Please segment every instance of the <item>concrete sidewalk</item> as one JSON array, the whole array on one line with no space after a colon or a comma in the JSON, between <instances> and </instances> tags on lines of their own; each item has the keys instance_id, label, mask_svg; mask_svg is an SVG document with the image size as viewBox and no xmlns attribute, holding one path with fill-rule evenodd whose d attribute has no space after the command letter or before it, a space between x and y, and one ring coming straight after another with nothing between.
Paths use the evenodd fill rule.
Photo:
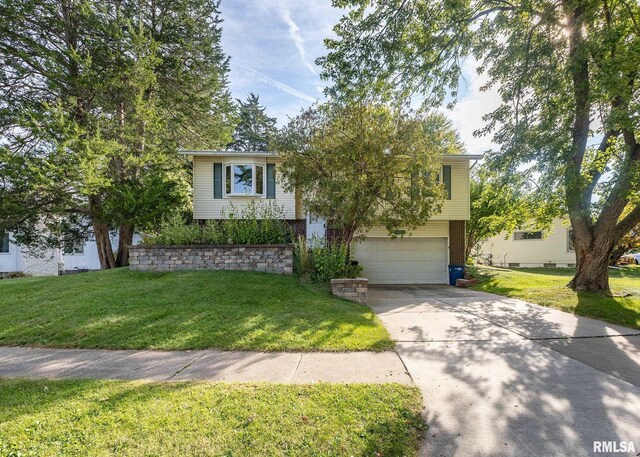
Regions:
<instances>
[{"instance_id":1,"label":"concrete sidewalk","mask_svg":"<svg viewBox=\"0 0 640 457\"><path fill-rule=\"evenodd\" d=\"M412 381L398 355L394 352L303 353L276 353L200 350L167 352L163 351L52 349L41 349L18 347L0 347L0 378L25 378L70 379L81 378L168 381L198 380L244 382L307 383L323 382L342 383L385 383L392 382L410 385Z\"/></svg>"},{"instance_id":2,"label":"concrete sidewalk","mask_svg":"<svg viewBox=\"0 0 640 457\"><path fill-rule=\"evenodd\" d=\"M594 441L634 442L636 453L599 453L594 455L634 455L640 451L640 336L638 331L496 295L445 286L370 288L368 301L398 343L397 350L416 384L423 392L425 419L430 427L420 452L425 456L593 456Z\"/></svg>"}]
</instances>

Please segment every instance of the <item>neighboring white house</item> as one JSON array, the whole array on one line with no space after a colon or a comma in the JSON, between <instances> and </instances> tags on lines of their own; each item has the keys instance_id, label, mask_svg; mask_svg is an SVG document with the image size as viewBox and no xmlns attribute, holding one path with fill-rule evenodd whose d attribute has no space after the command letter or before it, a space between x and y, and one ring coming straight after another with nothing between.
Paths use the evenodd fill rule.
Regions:
<instances>
[{"instance_id":1,"label":"neighboring white house","mask_svg":"<svg viewBox=\"0 0 640 457\"><path fill-rule=\"evenodd\" d=\"M72 271L95 270L100 269L100 265L96 243L88 240L69 248L63 252L57 248L52 248L41 251L29 250L11 242L10 234L6 233L0 237L0 273L21 272L35 276L57 275L61 271ZM138 244L141 239L140 235L134 234L133 244ZM112 240L113 245L117 247L118 237L114 236Z\"/></svg>"},{"instance_id":2,"label":"neighboring white house","mask_svg":"<svg viewBox=\"0 0 640 457\"><path fill-rule=\"evenodd\" d=\"M496 266L517 268L538 267L574 267L576 262L572 239L572 231L568 222L561 219L554 219L550 228L544 231L535 229L524 229L509 233L504 232L485 241L479 248L480 253L479 262Z\"/></svg>"},{"instance_id":3,"label":"neighboring white house","mask_svg":"<svg viewBox=\"0 0 640 457\"><path fill-rule=\"evenodd\" d=\"M372 284L420 284L448 282L448 264L465 264L465 223L470 217L470 197L469 193L470 161L480 160L480 155L443 155L441 176L448 193L441 212L435 215L424 225L410 233L399 229L397 238L390 238L385 227L375 227L368 233L366 238L353 247L353 256L364 268L363 273ZM319 234L324 232L323 223L308 215L302 206L300 196L285 190L278 173L280 159L276 153L270 152L208 151L180 151L183 155L191 156L193 163L193 218L199 220L224 218L225 209L232 203L236 207L245 205L251 201L258 202L271 199L284 208L286 219L296 226L298 233Z\"/></svg>"},{"instance_id":4,"label":"neighboring white house","mask_svg":"<svg viewBox=\"0 0 640 457\"><path fill-rule=\"evenodd\" d=\"M56 248L41 250L31 250L23 248L11 242L9 233L0 234L0 274L6 273L19 272L35 276L57 275L61 256L60 250Z\"/></svg>"}]
</instances>

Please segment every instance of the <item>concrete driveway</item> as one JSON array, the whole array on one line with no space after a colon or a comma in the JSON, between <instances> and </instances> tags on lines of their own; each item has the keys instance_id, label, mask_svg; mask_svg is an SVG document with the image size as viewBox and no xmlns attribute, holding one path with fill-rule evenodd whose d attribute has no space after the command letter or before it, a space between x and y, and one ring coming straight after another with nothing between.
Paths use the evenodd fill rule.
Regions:
<instances>
[{"instance_id":1,"label":"concrete driveway","mask_svg":"<svg viewBox=\"0 0 640 457\"><path fill-rule=\"evenodd\" d=\"M423 393L426 419L429 429L420 454L427 456L534 456L640 455L640 331L613 325L501 296L446 286L393 286L370 288L369 303L398 342L397 350L412 377ZM614 442L618 449L632 441L635 453L596 452L599 442ZM612 444L602 444L602 449L611 448Z\"/></svg>"}]
</instances>

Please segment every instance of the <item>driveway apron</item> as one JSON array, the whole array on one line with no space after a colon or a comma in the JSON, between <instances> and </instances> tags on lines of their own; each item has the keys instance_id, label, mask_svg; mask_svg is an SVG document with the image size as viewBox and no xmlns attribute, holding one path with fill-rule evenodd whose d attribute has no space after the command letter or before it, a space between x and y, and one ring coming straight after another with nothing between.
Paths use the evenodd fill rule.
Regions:
<instances>
[{"instance_id":1,"label":"driveway apron","mask_svg":"<svg viewBox=\"0 0 640 457\"><path fill-rule=\"evenodd\" d=\"M640 454L640 331L613 325L497 295L445 286L380 286L370 288L369 303L398 342L397 352L424 396L424 415L429 427L420 454L426 456L551 456L626 455L618 452L594 453L600 442L616 442L605 446L621 446L632 441L636 451L627 455Z\"/></svg>"}]
</instances>

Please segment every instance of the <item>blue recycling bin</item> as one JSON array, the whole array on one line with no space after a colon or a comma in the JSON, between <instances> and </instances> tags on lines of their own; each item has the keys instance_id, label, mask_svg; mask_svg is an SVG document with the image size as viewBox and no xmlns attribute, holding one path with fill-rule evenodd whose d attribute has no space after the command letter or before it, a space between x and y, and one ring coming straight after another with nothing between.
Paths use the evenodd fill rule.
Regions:
<instances>
[{"instance_id":1,"label":"blue recycling bin","mask_svg":"<svg viewBox=\"0 0 640 457\"><path fill-rule=\"evenodd\" d=\"M464 277L464 272L465 268L464 265L449 265L449 282L451 286L455 286L456 284L456 280L459 279L463 279Z\"/></svg>"}]
</instances>

